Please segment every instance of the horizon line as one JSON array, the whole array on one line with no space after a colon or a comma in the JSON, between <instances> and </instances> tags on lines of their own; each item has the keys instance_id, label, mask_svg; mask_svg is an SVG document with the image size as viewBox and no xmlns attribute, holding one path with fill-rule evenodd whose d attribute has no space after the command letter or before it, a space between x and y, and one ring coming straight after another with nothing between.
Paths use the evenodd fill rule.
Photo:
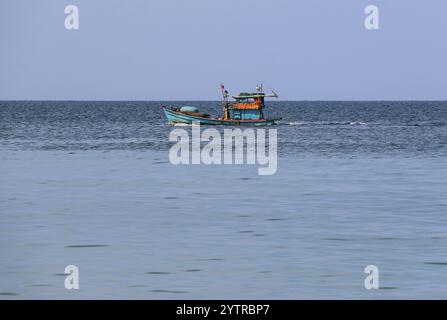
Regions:
<instances>
[{"instance_id":1,"label":"horizon line","mask_svg":"<svg viewBox=\"0 0 447 320\"><path fill-rule=\"evenodd\" d=\"M152 100L130 99L131 100L123 99L0 99L0 102L33 102L37 101L44 102L222 102L222 100L215 100L201 99L195 100L191 99L177 100L170 100L156 99ZM267 102L419 102L447 102L447 99L443 100L435 99L332 99L313 99L291 100L285 100L280 99L276 100L271 100Z\"/></svg>"}]
</instances>

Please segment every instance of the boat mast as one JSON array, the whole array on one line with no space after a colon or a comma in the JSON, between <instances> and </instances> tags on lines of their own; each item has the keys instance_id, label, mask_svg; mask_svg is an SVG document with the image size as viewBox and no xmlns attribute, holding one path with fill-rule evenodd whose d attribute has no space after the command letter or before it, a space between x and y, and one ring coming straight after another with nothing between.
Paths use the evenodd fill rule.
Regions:
<instances>
[{"instance_id":1,"label":"boat mast","mask_svg":"<svg viewBox=\"0 0 447 320\"><path fill-rule=\"evenodd\" d=\"M227 90L226 91L223 82L221 85L221 89L223 100L223 113L224 119L228 119L229 118L228 114L228 110L227 108L228 104L228 100L229 94Z\"/></svg>"}]
</instances>

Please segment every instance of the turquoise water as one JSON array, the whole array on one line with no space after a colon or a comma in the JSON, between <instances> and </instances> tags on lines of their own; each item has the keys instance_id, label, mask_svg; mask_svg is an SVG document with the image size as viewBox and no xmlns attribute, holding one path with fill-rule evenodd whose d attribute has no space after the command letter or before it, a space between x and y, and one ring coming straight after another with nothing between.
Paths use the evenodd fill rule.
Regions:
<instances>
[{"instance_id":1,"label":"turquoise water","mask_svg":"<svg viewBox=\"0 0 447 320\"><path fill-rule=\"evenodd\" d=\"M169 163L167 135L172 128L164 124L161 118L153 124L147 122L144 102L134 108L114 106L108 115L103 104L82 106L44 104L43 110L26 104L2 106L0 164L0 299L36 298L127 298L131 299L282 298L350 298L373 299L411 298L447 298L447 204L446 191L447 164L445 158L446 118L442 104L428 103L422 106L428 112L420 112L417 106L355 104L351 107L325 103L307 106L307 121L298 111L278 127L279 143L278 172L272 176L258 176L256 166L174 166ZM64 267L71 264L79 267L80 290L64 289ZM380 270L380 290L366 290L364 267L375 264Z\"/></svg>"}]
</instances>

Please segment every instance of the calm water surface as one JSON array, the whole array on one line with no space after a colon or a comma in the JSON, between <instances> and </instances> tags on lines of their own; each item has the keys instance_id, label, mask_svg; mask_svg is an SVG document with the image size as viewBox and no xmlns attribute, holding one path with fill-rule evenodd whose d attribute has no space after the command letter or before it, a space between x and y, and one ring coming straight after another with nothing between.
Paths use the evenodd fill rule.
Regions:
<instances>
[{"instance_id":1,"label":"calm water surface","mask_svg":"<svg viewBox=\"0 0 447 320\"><path fill-rule=\"evenodd\" d=\"M144 299L181 298L360 298L364 299L417 298L447 298L447 102L278 102L270 104L269 115L284 117L278 128L278 172L272 176L257 176L257 166L172 166L168 160L170 126L165 124L159 102L0 102L0 299L37 298L121 298ZM381 290L365 290L363 269L370 264L379 266ZM64 269L70 263L80 268L80 290L66 291ZM212 114L220 114L219 102L186 102Z\"/></svg>"}]
</instances>

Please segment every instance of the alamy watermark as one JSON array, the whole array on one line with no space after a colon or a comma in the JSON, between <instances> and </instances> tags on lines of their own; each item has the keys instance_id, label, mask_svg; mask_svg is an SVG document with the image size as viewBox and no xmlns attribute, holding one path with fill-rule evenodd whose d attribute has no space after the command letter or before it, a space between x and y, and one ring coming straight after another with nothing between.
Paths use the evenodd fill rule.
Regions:
<instances>
[{"instance_id":1,"label":"alamy watermark","mask_svg":"<svg viewBox=\"0 0 447 320\"><path fill-rule=\"evenodd\" d=\"M65 15L64 25L67 30L79 30L79 8L75 5L72 4L65 6L64 11ZM364 20L364 27L368 30L379 30L380 26L379 21L379 8L375 5L370 4L365 7L364 12L367 15Z\"/></svg>"},{"instance_id":2,"label":"alamy watermark","mask_svg":"<svg viewBox=\"0 0 447 320\"><path fill-rule=\"evenodd\" d=\"M177 128L171 131L169 137L169 142L177 142L169 149L169 159L172 164L176 165L183 164L201 164L210 165L233 164L242 164L259 165L258 172L259 175L272 175L276 173L277 169L277 129L268 129L268 137L266 134L267 129L259 128L255 129L249 128L244 129L236 128L223 130L223 139L220 131L214 128L207 128L201 131L200 124L192 124L191 137L187 129ZM206 143L202 148L202 142ZM265 151L268 147L268 153ZM266 137L268 141L266 144Z\"/></svg>"},{"instance_id":3,"label":"alamy watermark","mask_svg":"<svg viewBox=\"0 0 447 320\"><path fill-rule=\"evenodd\" d=\"M365 267L364 272L364 273L368 274L364 281L364 285L365 289L369 290L374 289L379 289L379 268L375 265L369 265Z\"/></svg>"},{"instance_id":4,"label":"alamy watermark","mask_svg":"<svg viewBox=\"0 0 447 320\"><path fill-rule=\"evenodd\" d=\"M79 8L75 5L67 5L64 10L64 12L66 15L64 22L64 25L67 30L78 30L79 28Z\"/></svg>"},{"instance_id":5,"label":"alamy watermark","mask_svg":"<svg viewBox=\"0 0 447 320\"><path fill-rule=\"evenodd\" d=\"M369 5L365 7L364 13L367 14L367 15L364 21L364 27L368 30L377 30L380 28L379 19L379 8L375 5Z\"/></svg>"},{"instance_id":6,"label":"alamy watermark","mask_svg":"<svg viewBox=\"0 0 447 320\"><path fill-rule=\"evenodd\" d=\"M69 265L67 266L66 266L64 272L67 276L64 282L64 285L67 290L71 290L75 289L75 290L79 289L79 268L75 265Z\"/></svg>"}]
</instances>

